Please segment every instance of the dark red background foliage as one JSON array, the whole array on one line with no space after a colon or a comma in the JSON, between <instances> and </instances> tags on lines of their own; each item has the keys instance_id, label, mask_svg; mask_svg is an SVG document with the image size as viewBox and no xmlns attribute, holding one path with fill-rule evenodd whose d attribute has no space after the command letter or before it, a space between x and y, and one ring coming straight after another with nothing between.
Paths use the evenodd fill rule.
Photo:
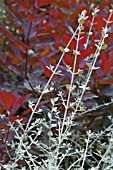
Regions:
<instances>
[{"instance_id":1,"label":"dark red background foliage","mask_svg":"<svg viewBox=\"0 0 113 170\"><path fill-rule=\"evenodd\" d=\"M35 87L40 84L44 87L48 79L51 75L51 71L45 66L54 65L55 67L62 53L59 50L59 46L65 47L72 35L67 27L70 26L76 31L78 17L79 13L86 8L89 18L85 22L85 31L89 31L90 22L92 18L91 13L92 12L91 5L93 2L95 7L99 7L100 11L95 19L95 24L93 28L93 35L91 36L90 43L86 50L84 50L83 45L86 40L86 34L83 34L80 42L79 47L81 53L78 59L77 64L76 71L79 69L83 69L84 71L88 69L84 60L87 56L94 53L95 49L95 45L94 40L100 38L102 28L105 24L105 21L102 19L108 17L108 12L111 6L110 1L105 0L101 1L97 0L81 0L78 2L74 0L61 0L63 1L55 0L8 0L4 0L1 6L2 10L6 10L5 17L2 12L2 17L0 27L0 89L1 87L0 95L0 113L6 115L6 118L1 118L0 123L0 128L5 130L7 133L1 136L2 139L8 139L9 131L8 121L14 122L18 119L22 119L25 124L28 121L29 115L31 111L28 107L28 101L31 100L35 102L40 94L36 91ZM108 45L108 48L100 53L100 55L98 59L97 66L100 66L100 69L93 72L92 78L90 84L91 92L97 95L98 99L102 98L101 101L105 102L104 98L105 96L101 91L102 87L108 84L113 84L113 27L112 23L108 26L111 26L111 33L106 40L106 44ZM45 105L45 103L48 108L48 102L50 98L55 96L58 90L61 89L60 85L62 85L70 82L70 75L66 71L66 65L73 67L74 56L70 53L66 53L59 68L65 75L62 77L55 75L52 81L56 82L56 91L45 96L39 106L40 107ZM69 47L71 50L75 49L77 41L73 40ZM0 148L5 150L5 145L4 140L0 140ZM66 89L62 89L66 95L67 91ZM13 140L13 132L10 136ZM62 104L59 109L63 109ZM3 153L0 158L3 159ZM76 78L75 81L76 84Z\"/></svg>"}]
</instances>

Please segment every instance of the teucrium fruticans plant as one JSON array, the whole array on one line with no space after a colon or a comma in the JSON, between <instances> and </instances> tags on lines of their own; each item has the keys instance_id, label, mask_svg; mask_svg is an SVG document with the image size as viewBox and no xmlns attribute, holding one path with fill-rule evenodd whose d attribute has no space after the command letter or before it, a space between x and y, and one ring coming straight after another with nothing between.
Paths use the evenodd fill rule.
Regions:
<instances>
[{"instance_id":1,"label":"teucrium fruticans plant","mask_svg":"<svg viewBox=\"0 0 113 170\"><path fill-rule=\"evenodd\" d=\"M10 162L6 165L2 166L7 169L18 169L18 165L17 162L24 159L29 168L29 169L40 170L54 170L52 169L58 170L62 169L62 162L70 156L74 159L72 164L71 162L65 166L67 170L74 170L78 169L83 170L86 162L89 166L90 170L102 168L109 169L113 167L112 158L113 156L110 152L111 148L113 148L113 141L112 126L108 127L105 131L97 133L97 134L93 133L89 130L87 133L82 135L78 132L74 133L70 130L73 126L82 125L82 121L81 123L74 122L74 119L88 112L84 106L83 97L85 92L90 89L88 86L93 71L100 68L95 66L97 60L100 54L100 51L106 49L105 38L108 37L108 33L110 32L109 23L111 23L111 18L113 11L111 8L110 14L107 20L105 20L106 24L102 29L100 39L96 40L96 49L94 53L91 58L90 62L88 62L88 58L86 64L88 68L87 74L85 75L85 79L81 82L78 81L77 84L79 88L79 91L75 93L74 90L76 86L74 82L75 75L79 76L83 76L85 70L79 70L75 72L76 68L77 60L80 54L79 47L79 43L82 38L82 34L84 34L84 22L88 19L86 10L83 10L79 16L78 21L78 26L75 31L69 26L69 29L72 34L72 36L68 43L65 47L59 47L62 54L56 67L51 66L50 69L53 72L45 87L37 86L36 88L40 95L39 99L35 105L30 102L29 106L32 110L32 112L26 127L24 130L24 126L19 120L17 128L14 124L10 124L11 128L15 133L15 138L17 141L12 143L10 146L15 149L15 158L11 158L12 162ZM76 39L76 49L73 49L74 60L73 69L68 65L66 66L67 70L71 75L70 84L65 85L68 90L68 94L66 98L65 94L61 91L59 91L56 97L50 100L51 104L51 108L47 111L47 115L50 120L46 123L45 118L36 118L33 123L31 123L32 119L35 114L41 114L43 111L43 109L36 109L42 99L43 95L47 94L52 91L54 91L54 81L51 80L55 74L62 76L62 75L58 69L61 62L64 56L64 54L70 52L69 46L73 39ZM94 150L95 154L101 156L99 161L94 157L93 153L93 146L96 142L101 140L102 136L106 134L106 130L108 132L109 140L108 146L109 147L105 148L105 142L101 144L105 149L105 153L100 153L100 150L95 151ZM96 7L92 13L92 19L86 41L83 47L86 49L90 43L90 37L92 34L92 28L94 24L94 20L99 10ZM44 143L37 138L42 134L45 129L48 136L48 140ZM60 111L58 107L59 103L59 99L62 103L64 110L63 117L60 116ZM57 134L53 136L52 128L57 128ZM75 101L71 102L69 98L75 94ZM72 109L71 113L67 117L68 109ZM89 157L94 159L91 164L91 159L86 159ZM42 159L40 162L36 159L41 157ZM34 150L32 150L32 145L35 145ZM23 165L22 170L27 169ZM95 107L89 110L98 109ZM42 151L39 155L38 150ZM21 133L18 132L21 130ZM96 106L99 108L100 106ZM109 160L109 162L106 161Z\"/></svg>"}]
</instances>

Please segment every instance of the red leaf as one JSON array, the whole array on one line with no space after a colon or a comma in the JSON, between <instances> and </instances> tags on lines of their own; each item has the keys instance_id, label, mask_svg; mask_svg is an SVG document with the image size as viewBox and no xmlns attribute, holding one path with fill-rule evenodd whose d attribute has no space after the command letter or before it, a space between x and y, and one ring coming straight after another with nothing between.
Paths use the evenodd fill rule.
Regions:
<instances>
[{"instance_id":1,"label":"red leaf","mask_svg":"<svg viewBox=\"0 0 113 170\"><path fill-rule=\"evenodd\" d=\"M24 51L26 49L25 45L21 40L17 40L11 33L11 32L2 26L0 26L0 30L11 40L12 40L12 41L15 45L17 48L18 49L19 48L23 48Z\"/></svg>"},{"instance_id":2,"label":"red leaf","mask_svg":"<svg viewBox=\"0 0 113 170\"><path fill-rule=\"evenodd\" d=\"M48 45L46 49L45 49L41 52L40 53L41 56L43 56L49 53L51 49L52 48Z\"/></svg>"},{"instance_id":3,"label":"red leaf","mask_svg":"<svg viewBox=\"0 0 113 170\"><path fill-rule=\"evenodd\" d=\"M33 111L31 110L33 109L29 108L27 110L26 109L22 115L25 115Z\"/></svg>"},{"instance_id":4,"label":"red leaf","mask_svg":"<svg viewBox=\"0 0 113 170\"><path fill-rule=\"evenodd\" d=\"M72 56L69 55L71 54L65 53L64 58L63 56L65 64L73 68L74 61L74 57Z\"/></svg>"},{"instance_id":5,"label":"red leaf","mask_svg":"<svg viewBox=\"0 0 113 170\"><path fill-rule=\"evenodd\" d=\"M111 3L111 1L107 0L103 0L104 7L105 6L112 4Z\"/></svg>"},{"instance_id":6,"label":"red leaf","mask_svg":"<svg viewBox=\"0 0 113 170\"><path fill-rule=\"evenodd\" d=\"M79 46L82 47L83 47L84 43L85 45L86 39L86 35L84 34L82 34L80 38L81 38L79 42Z\"/></svg>"},{"instance_id":7,"label":"red leaf","mask_svg":"<svg viewBox=\"0 0 113 170\"><path fill-rule=\"evenodd\" d=\"M102 61L100 65L103 72L107 72L110 71L111 67L110 61L109 63L106 59L105 61Z\"/></svg>"},{"instance_id":8,"label":"red leaf","mask_svg":"<svg viewBox=\"0 0 113 170\"><path fill-rule=\"evenodd\" d=\"M69 50L70 49L72 50L76 48L76 41L77 40L73 39L69 46ZM63 37L65 43L67 44L71 38L73 36L67 35L69 34L64 34Z\"/></svg>"},{"instance_id":9,"label":"red leaf","mask_svg":"<svg viewBox=\"0 0 113 170\"><path fill-rule=\"evenodd\" d=\"M75 21L76 23L78 19L78 15L84 10L88 11L88 6L86 5L82 5L84 6L80 6L76 8L75 12L70 15L70 18L71 22L75 23Z\"/></svg>"},{"instance_id":10,"label":"red leaf","mask_svg":"<svg viewBox=\"0 0 113 170\"><path fill-rule=\"evenodd\" d=\"M90 45L88 45L87 49L94 49L92 50L96 49L95 46L95 44L99 44L96 42L91 43Z\"/></svg>"},{"instance_id":11,"label":"red leaf","mask_svg":"<svg viewBox=\"0 0 113 170\"><path fill-rule=\"evenodd\" d=\"M15 102L11 111L11 114L14 115L21 106L26 102L27 102L30 96L30 94L26 95L25 95L21 97Z\"/></svg>"},{"instance_id":12,"label":"red leaf","mask_svg":"<svg viewBox=\"0 0 113 170\"><path fill-rule=\"evenodd\" d=\"M20 33L24 34L24 29L16 25L15 24L15 28L18 30L19 30Z\"/></svg>"},{"instance_id":13,"label":"red leaf","mask_svg":"<svg viewBox=\"0 0 113 170\"><path fill-rule=\"evenodd\" d=\"M76 71L82 67L82 70L85 64L85 62L83 62L86 57L87 57L95 51L93 50L88 47L86 50L82 50L80 51L80 55L78 55L76 66L75 71ZM65 64L70 66L70 68L71 66L73 70L74 59L74 55L71 56L69 53L65 53L64 58L64 60Z\"/></svg>"},{"instance_id":14,"label":"red leaf","mask_svg":"<svg viewBox=\"0 0 113 170\"><path fill-rule=\"evenodd\" d=\"M113 84L113 80L109 79L107 80L105 80L101 81L101 84Z\"/></svg>"},{"instance_id":15,"label":"red leaf","mask_svg":"<svg viewBox=\"0 0 113 170\"><path fill-rule=\"evenodd\" d=\"M25 95L21 97L16 101L16 105L18 105L22 103L27 101L30 96L31 95Z\"/></svg>"},{"instance_id":16,"label":"red leaf","mask_svg":"<svg viewBox=\"0 0 113 170\"><path fill-rule=\"evenodd\" d=\"M103 28L105 24L105 21L104 21L102 16L98 14L95 19L95 27L98 33L100 34L102 30L102 26Z\"/></svg>"},{"instance_id":17,"label":"red leaf","mask_svg":"<svg viewBox=\"0 0 113 170\"><path fill-rule=\"evenodd\" d=\"M25 2L21 0L17 0L17 1L20 5L21 7L27 10L30 8L30 4L29 6L28 2Z\"/></svg>"},{"instance_id":18,"label":"red leaf","mask_svg":"<svg viewBox=\"0 0 113 170\"><path fill-rule=\"evenodd\" d=\"M71 4L67 1L61 1L59 2L55 2L55 5L61 8L63 8L61 7L65 8L69 9L70 5Z\"/></svg>"},{"instance_id":19,"label":"red leaf","mask_svg":"<svg viewBox=\"0 0 113 170\"><path fill-rule=\"evenodd\" d=\"M8 30L2 26L0 26L0 30L11 39L14 39L14 37L9 30Z\"/></svg>"},{"instance_id":20,"label":"red leaf","mask_svg":"<svg viewBox=\"0 0 113 170\"><path fill-rule=\"evenodd\" d=\"M9 130L10 126L9 126L5 124L0 123L0 128L2 128L6 130Z\"/></svg>"},{"instance_id":21,"label":"red leaf","mask_svg":"<svg viewBox=\"0 0 113 170\"><path fill-rule=\"evenodd\" d=\"M55 1L53 0L37 0L38 7L45 6L49 4L51 4Z\"/></svg>"},{"instance_id":22,"label":"red leaf","mask_svg":"<svg viewBox=\"0 0 113 170\"><path fill-rule=\"evenodd\" d=\"M80 59L84 59L90 55L94 53L94 50L88 48L85 50L81 50L80 53L79 57Z\"/></svg>"},{"instance_id":23,"label":"red leaf","mask_svg":"<svg viewBox=\"0 0 113 170\"><path fill-rule=\"evenodd\" d=\"M107 72L110 71L111 67L111 65L109 61L108 60L107 56L102 52L100 54L100 59L101 57L102 61L100 65L101 68L103 72Z\"/></svg>"},{"instance_id":24,"label":"red leaf","mask_svg":"<svg viewBox=\"0 0 113 170\"><path fill-rule=\"evenodd\" d=\"M7 116L9 117L10 121L15 122L18 120L27 120L27 118L25 117L19 116L15 116L9 115L11 116Z\"/></svg>"},{"instance_id":25,"label":"red leaf","mask_svg":"<svg viewBox=\"0 0 113 170\"><path fill-rule=\"evenodd\" d=\"M44 74L48 77L50 78L53 72L47 68L45 64L38 58L37 59L42 66L44 70ZM53 76L53 77L54 78L56 75Z\"/></svg>"},{"instance_id":26,"label":"red leaf","mask_svg":"<svg viewBox=\"0 0 113 170\"><path fill-rule=\"evenodd\" d=\"M101 51L100 54L100 58L102 61L106 61L107 58L104 52Z\"/></svg>"},{"instance_id":27,"label":"red leaf","mask_svg":"<svg viewBox=\"0 0 113 170\"><path fill-rule=\"evenodd\" d=\"M35 22L37 18L33 13L28 13L27 17L28 15L28 20L31 22Z\"/></svg>"},{"instance_id":28,"label":"red leaf","mask_svg":"<svg viewBox=\"0 0 113 170\"><path fill-rule=\"evenodd\" d=\"M3 105L7 107L7 109L11 110L13 106L16 101L16 97L12 94L9 92L3 91L1 92L0 93L0 100L1 100Z\"/></svg>"},{"instance_id":29,"label":"red leaf","mask_svg":"<svg viewBox=\"0 0 113 170\"><path fill-rule=\"evenodd\" d=\"M58 9L52 9L51 12L52 18L55 20L53 21L58 20L59 20L59 23L61 23L65 21L66 20L66 16L63 12ZM59 31L60 33L62 28L62 26Z\"/></svg>"}]
</instances>

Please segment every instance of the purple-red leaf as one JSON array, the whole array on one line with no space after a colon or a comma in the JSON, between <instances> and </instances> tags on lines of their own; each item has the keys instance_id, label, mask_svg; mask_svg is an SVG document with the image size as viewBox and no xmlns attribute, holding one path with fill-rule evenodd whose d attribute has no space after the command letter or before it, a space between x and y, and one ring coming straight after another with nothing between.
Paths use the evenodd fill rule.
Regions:
<instances>
[{"instance_id":1,"label":"purple-red leaf","mask_svg":"<svg viewBox=\"0 0 113 170\"><path fill-rule=\"evenodd\" d=\"M16 97L12 94L9 92L3 91L1 92L0 93L0 99L2 103L7 109L11 110L13 106L16 101Z\"/></svg>"}]
</instances>

